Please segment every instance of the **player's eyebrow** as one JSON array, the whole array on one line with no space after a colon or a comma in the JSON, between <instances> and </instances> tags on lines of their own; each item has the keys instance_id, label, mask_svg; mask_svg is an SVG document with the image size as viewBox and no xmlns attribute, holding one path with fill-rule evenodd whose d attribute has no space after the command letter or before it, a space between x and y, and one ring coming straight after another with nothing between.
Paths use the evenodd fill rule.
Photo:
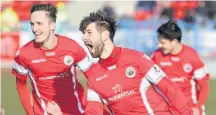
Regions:
<instances>
[{"instance_id":1,"label":"player's eyebrow","mask_svg":"<svg viewBox=\"0 0 216 115\"><path fill-rule=\"evenodd\" d=\"M86 31L91 31L91 29L86 29Z\"/></svg>"},{"instance_id":2,"label":"player's eyebrow","mask_svg":"<svg viewBox=\"0 0 216 115\"><path fill-rule=\"evenodd\" d=\"M93 30L89 29L85 29L84 32L91 32Z\"/></svg>"}]
</instances>

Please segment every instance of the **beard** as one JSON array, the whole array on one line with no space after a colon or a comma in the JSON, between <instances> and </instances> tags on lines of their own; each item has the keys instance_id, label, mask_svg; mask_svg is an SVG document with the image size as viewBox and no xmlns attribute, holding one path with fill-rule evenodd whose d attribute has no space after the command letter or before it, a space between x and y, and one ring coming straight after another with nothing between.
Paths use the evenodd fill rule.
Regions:
<instances>
[{"instance_id":1,"label":"beard","mask_svg":"<svg viewBox=\"0 0 216 115\"><path fill-rule=\"evenodd\" d=\"M90 52L92 56L92 57L97 58L99 58L101 55L103 51L104 47L104 43L101 41L98 43L97 43L93 46L95 51L94 52Z\"/></svg>"}]
</instances>

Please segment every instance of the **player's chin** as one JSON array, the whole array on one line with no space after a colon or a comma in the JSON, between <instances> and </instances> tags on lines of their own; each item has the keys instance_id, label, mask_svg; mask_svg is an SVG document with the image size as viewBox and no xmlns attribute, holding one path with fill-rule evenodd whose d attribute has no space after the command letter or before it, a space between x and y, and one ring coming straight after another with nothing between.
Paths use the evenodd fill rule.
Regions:
<instances>
[{"instance_id":1,"label":"player's chin","mask_svg":"<svg viewBox=\"0 0 216 115\"><path fill-rule=\"evenodd\" d=\"M164 49L162 50L164 55L170 54L169 53L169 51Z\"/></svg>"},{"instance_id":2,"label":"player's chin","mask_svg":"<svg viewBox=\"0 0 216 115\"><path fill-rule=\"evenodd\" d=\"M89 51L91 55L93 58L97 58L97 56L95 52L93 51Z\"/></svg>"},{"instance_id":3,"label":"player's chin","mask_svg":"<svg viewBox=\"0 0 216 115\"><path fill-rule=\"evenodd\" d=\"M45 40L43 38L39 37L35 37L35 42L37 43L41 43Z\"/></svg>"}]
</instances>

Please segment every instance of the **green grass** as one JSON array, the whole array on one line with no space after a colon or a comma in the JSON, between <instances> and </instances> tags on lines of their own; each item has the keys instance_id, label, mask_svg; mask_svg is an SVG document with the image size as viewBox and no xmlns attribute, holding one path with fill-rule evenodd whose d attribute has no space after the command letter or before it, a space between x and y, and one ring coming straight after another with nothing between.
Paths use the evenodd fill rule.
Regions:
<instances>
[{"instance_id":1,"label":"green grass","mask_svg":"<svg viewBox=\"0 0 216 115\"><path fill-rule=\"evenodd\" d=\"M20 102L17 92L15 82L15 76L12 75L9 70L3 70L1 74L1 101L2 99L1 107L4 108L5 112L5 115L25 115L24 109L23 108ZM206 104L206 111L207 115L216 115L216 90L213 88L216 88L216 80L210 80L210 94L208 100Z\"/></svg>"}]
</instances>

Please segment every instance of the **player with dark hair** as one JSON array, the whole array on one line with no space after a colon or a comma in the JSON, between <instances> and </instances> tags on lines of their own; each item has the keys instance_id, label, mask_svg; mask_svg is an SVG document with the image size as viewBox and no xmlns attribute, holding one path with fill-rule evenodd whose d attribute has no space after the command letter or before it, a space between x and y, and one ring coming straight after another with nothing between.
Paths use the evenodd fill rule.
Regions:
<instances>
[{"instance_id":1,"label":"player with dark hair","mask_svg":"<svg viewBox=\"0 0 216 115\"><path fill-rule=\"evenodd\" d=\"M154 60L156 64L158 64L162 69L171 79L173 81L178 85L186 97L192 107L199 109L200 113L204 115L205 114L204 109L204 105L207 99L209 92L209 75L206 70L206 68L203 62L196 51L190 47L181 43L182 32L180 28L176 23L172 21L168 21L168 22L161 25L157 30L159 42L159 49L154 52L152 56L152 60Z\"/></svg>"},{"instance_id":2,"label":"player with dark hair","mask_svg":"<svg viewBox=\"0 0 216 115\"><path fill-rule=\"evenodd\" d=\"M99 63L102 65L97 67L98 71L93 74L88 78L87 103L85 111L85 115L102 115L103 111L103 104L107 104L108 107L112 114L119 115L173 115L169 109L170 104L175 107L177 113L184 115L192 115L193 113L180 89L168 79L167 75L147 56L141 52L115 46L113 40L115 34L116 28L116 22L115 18L109 15L105 12L99 11L90 13L90 16L84 17L80 24L80 29L83 33L83 37L82 39L93 57L97 57L100 58Z\"/></svg>"},{"instance_id":3,"label":"player with dark hair","mask_svg":"<svg viewBox=\"0 0 216 115\"><path fill-rule=\"evenodd\" d=\"M94 63L89 59L86 53L82 47L72 39L59 35L54 33L56 25L57 11L56 7L51 4L37 4L31 7L31 17L30 22L31 26L35 39L24 45L17 53L13 64L12 71L16 76L16 82L17 88L21 102L25 110L27 115L47 115L50 109L48 106L57 103L60 108L55 110L57 115L59 110L61 114L77 115L80 115L84 113L83 103L82 98L84 90L79 82L78 83L76 72L76 65L83 71L86 76L90 73L92 68L94 67ZM29 77L31 82L32 88L32 97L29 91L27 84L27 78Z\"/></svg>"}]
</instances>

